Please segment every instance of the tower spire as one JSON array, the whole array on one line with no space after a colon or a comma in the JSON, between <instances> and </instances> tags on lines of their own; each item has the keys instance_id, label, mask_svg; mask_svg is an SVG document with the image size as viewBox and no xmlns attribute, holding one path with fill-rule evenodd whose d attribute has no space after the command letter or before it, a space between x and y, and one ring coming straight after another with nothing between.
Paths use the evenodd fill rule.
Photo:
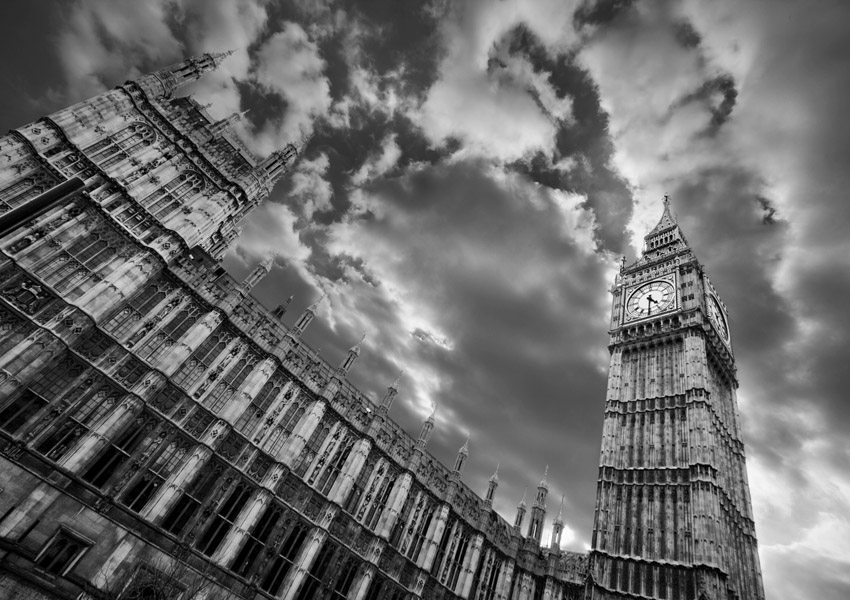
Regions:
<instances>
[{"instance_id":1,"label":"tower spire","mask_svg":"<svg viewBox=\"0 0 850 600\"><path fill-rule=\"evenodd\" d=\"M171 98L180 87L199 79L205 74L218 68L226 58L235 52L231 50L226 52L216 53L207 53L197 57L192 57L142 77L136 82L151 99L164 98Z\"/></svg>"},{"instance_id":2,"label":"tower spire","mask_svg":"<svg viewBox=\"0 0 850 600\"><path fill-rule=\"evenodd\" d=\"M661 218L655 226L645 237L645 241L644 256L649 255L653 257L681 249L687 246L685 238L678 224L674 213L671 208L670 196L665 195L663 199L663 208Z\"/></svg>"},{"instance_id":3,"label":"tower spire","mask_svg":"<svg viewBox=\"0 0 850 600\"><path fill-rule=\"evenodd\" d=\"M432 412L424 422L416 443L418 448L423 448L427 445L434 427L435 417L437 410L437 404L433 404Z\"/></svg>"},{"instance_id":4,"label":"tower spire","mask_svg":"<svg viewBox=\"0 0 850 600\"><path fill-rule=\"evenodd\" d=\"M552 551L556 551L560 550L561 539L564 525L562 516L564 500L564 494L561 498L559 511L558 515L554 521L550 542L550 548Z\"/></svg>"},{"instance_id":5,"label":"tower spire","mask_svg":"<svg viewBox=\"0 0 850 600\"><path fill-rule=\"evenodd\" d=\"M526 504L527 486L524 490L522 498L520 502L517 507L517 512L514 525L515 529L519 532L521 528L524 518L526 511Z\"/></svg>"},{"instance_id":6,"label":"tower spire","mask_svg":"<svg viewBox=\"0 0 850 600\"><path fill-rule=\"evenodd\" d=\"M398 387L400 379L404 372L403 368L395 381L388 387L382 400L378 408L378 412L383 415L386 415L391 407L394 400L398 392Z\"/></svg>"},{"instance_id":7,"label":"tower spire","mask_svg":"<svg viewBox=\"0 0 850 600\"><path fill-rule=\"evenodd\" d=\"M220 120L208 127L211 135L216 136L220 135L228 131L237 123L243 120L246 114L250 113L250 108L243 111L235 113L224 119Z\"/></svg>"},{"instance_id":8,"label":"tower spire","mask_svg":"<svg viewBox=\"0 0 850 600\"><path fill-rule=\"evenodd\" d=\"M498 474L499 468L499 463L497 463L496 469L489 479L488 484L488 489L485 498L485 504L491 508L494 497L495 491L498 486L499 482Z\"/></svg>"},{"instance_id":9,"label":"tower spire","mask_svg":"<svg viewBox=\"0 0 850 600\"><path fill-rule=\"evenodd\" d=\"M361 353L361 346L366 338L366 334L364 333L360 340L348 350L346 357L338 369L336 374L341 377L345 377Z\"/></svg>"},{"instance_id":10,"label":"tower spire","mask_svg":"<svg viewBox=\"0 0 850 600\"><path fill-rule=\"evenodd\" d=\"M454 467L453 472L459 474L461 473L469 453L468 446L469 438L469 434L467 434L465 442L459 450L457 455L456 460Z\"/></svg>"}]
</instances>

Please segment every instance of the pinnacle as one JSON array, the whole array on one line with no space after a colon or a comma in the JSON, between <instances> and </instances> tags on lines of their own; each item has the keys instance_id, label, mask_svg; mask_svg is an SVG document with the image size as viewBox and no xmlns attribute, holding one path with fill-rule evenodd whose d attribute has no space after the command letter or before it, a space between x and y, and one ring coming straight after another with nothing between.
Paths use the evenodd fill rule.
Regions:
<instances>
[{"instance_id":1,"label":"pinnacle","mask_svg":"<svg viewBox=\"0 0 850 600\"><path fill-rule=\"evenodd\" d=\"M402 369L393 383L391 384L390 389L398 390L398 388L401 378L404 374L405 370L403 369Z\"/></svg>"},{"instance_id":2,"label":"pinnacle","mask_svg":"<svg viewBox=\"0 0 850 600\"><path fill-rule=\"evenodd\" d=\"M468 449L469 435L468 433L465 441L462 447L460 448L459 453L460 454L468 455Z\"/></svg>"},{"instance_id":3,"label":"pinnacle","mask_svg":"<svg viewBox=\"0 0 850 600\"><path fill-rule=\"evenodd\" d=\"M316 313L320 304L327 296L327 295L324 291L321 296L312 304L306 309L310 311Z\"/></svg>"},{"instance_id":4,"label":"pinnacle","mask_svg":"<svg viewBox=\"0 0 850 600\"><path fill-rule=\"evenodd\" d=\"M648 233L646 237L649 237L658 232L676 226L677 222L674 215L671 210L669 196L665 195L663 202L663 210L662 215L657 225Z\"/></svg>"}]
</instances>

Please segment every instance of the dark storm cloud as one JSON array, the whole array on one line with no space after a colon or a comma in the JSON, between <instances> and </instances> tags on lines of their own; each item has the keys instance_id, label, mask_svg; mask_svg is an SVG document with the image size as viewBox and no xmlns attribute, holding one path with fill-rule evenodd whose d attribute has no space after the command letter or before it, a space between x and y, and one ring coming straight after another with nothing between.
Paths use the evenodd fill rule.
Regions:
<instances>
[{"instance_id":1,"label":"dark storm cloud","mask_svg":"<svg viewBox=\"0 0 850 600\"><path fill-rule=\"evenodd\" d=\"M738 93L733 79L730 75L726 74L714 78L704 83L699 89L683 98L674 108L685 105L691 102L701 102L707 106L711 114L711 119L705 133L712 136L729 118L735 106Z\"/></svg>"},{"instance_id":2,"label":"dark storm cloud","mask_svg":"<svg viewBox=\"0 0 850 600\"><path fill-rule=\"evenodd\" d=\"M551 159L540 151L530 160L514 162L513 167L529 176L534 180L549 187L577 192L586 196L588 206L594 210L598 226L597 235L601 248L619 253L625 252L628 241L625 235L625 228L632 214L632 195L623 179L611 167L614 147L608 132L608 116L601 106L598 89L587 71L577 64L572 54L560 54L553 57L538 37L525 26L518 26L506 35L504 41L509 55L521 55L527 57L536 70L547 73L553 87L560 97L572 98L572 119L558 121L557 126L555 154ZM561 157L578 158L568 169L555 167Z\"/></svg>"},{"instance_id":3,"label":"dark storm cloud","mask_svg":"<svg viewBox=\"0 0 850 600\"><path fill-rule=\"evenodd\" d=\"M685 48L698 48L702 39L698 32L691 23L685 20L682 20L674 24L673 30L676 40Z\"/></svg>"},{"instance_id":4,"label":"dark storm cloud","mask_svg":"<svg viewBox=\"0 0 850 600\"><path fill-rule=\"evenodd\" d=\"M574 18L577 28L581 28L584 25L603 25L608 23L615 19L619 14L626 11L635 4L636 0L584 0L576 10Z\"/></svg>"},{"instance_id":5,"label":"dark storm cloud","mask_svg":"<svg viewBox=\"0 0 850 600\"><path fill-rule=\"evenodd\" d=\"M517 495L523 484L537 484L519 472L537 464L540 471L547 462L553 464L549 480L561 486L580 481L589 486L594 477L601 415L595 408L605 386L598 349L604 347L605 264L592 250L590 237L580 243L564 234L564 216L554 200L522 178L514 178L510 187L494 182L483 163L461 163L416 173L400 184L408 191L403 195L384 188L377 211L382 215L350 224L363 238L395 249L394 262L402 272L415 274L415 280L406 282L412 294L438 311L435 325L450 337L451 350L441 349L433 332L418 330L409 332L422 341L419 358L441 373L440 389L432 398L459 428L472 434L470 465L481 474L503 461L503 489ZM463 439L452 429L435 436L432 453L450 461ZM575 522L591 522L592 495L573 498ZM566 423L559 416L567 405L575 416ZM561 460L565 440L574 462ZM575 339L595 339L599 344L574 344ZM363 248L360 253L374 263L376 258ZM522 459L509 456L522 447ZM577 201L571 210L582 213Z\"/></svg>"}]
</instances>

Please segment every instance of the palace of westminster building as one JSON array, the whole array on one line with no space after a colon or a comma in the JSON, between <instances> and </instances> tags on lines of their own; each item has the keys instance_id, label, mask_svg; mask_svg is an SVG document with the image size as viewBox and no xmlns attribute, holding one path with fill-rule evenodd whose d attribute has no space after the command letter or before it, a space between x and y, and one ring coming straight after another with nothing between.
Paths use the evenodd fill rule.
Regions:
<instances>
[{"instance_id":1,"label":"palace of westminster building","mask_svg":"<svg viewBox=\"0 0 850 600\"><path fill-rule=\"evenodd\" d=\"M527 516L523 501L512 525L493 511L496 474L482 499L460 481L468 450L461 448L451 469L427 453L433 414L414 439L389 417L398 381L376 405L346 380L361 350L355 345L337 367L320 360L300 339L317 312L313 304L290 326L283 324L285 305L269 311L250 294L272 265L265 261L240 283L225 273L219 261L239 232L238 222L261 202L299 154L293 145L258 161L230 130L237 116L215 122L197 102L174 92L218 66L226 54L207 54L158 71L0 136L0 470L0 598L202 600L233 599L468 600L689 599L764 600L736 397L736 372L725 308L666 205L640 259L622 268L613 286L609 372L592 542L587 555L560 550L561 516L554 520L551 540L542 541L548 489L544 476Z\"/></svg>"}]
</instances>

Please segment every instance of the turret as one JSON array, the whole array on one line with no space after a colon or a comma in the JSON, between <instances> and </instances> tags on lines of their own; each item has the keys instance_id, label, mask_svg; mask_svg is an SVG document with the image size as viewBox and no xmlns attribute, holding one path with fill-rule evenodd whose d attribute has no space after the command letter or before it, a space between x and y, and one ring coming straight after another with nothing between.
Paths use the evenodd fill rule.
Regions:
<instances>
[{"instance_id":1,"label":"turret","mask_svg":"<svg viewBox=\"0 0 850 600\"><path fill-rule=\"evenodd\" d=\"M492 507L495 491L498 486L499 482L498 473L499 467L498 463L493 474L489 479L488 485L488 489L485 498L485 503L488 507Z\"/></svg>"},{"instance_id":2,"label":"turret","mask_svg":"<svg viewBox=\"0 0 850 600\"><path fill-rule=\"evenodd\" d=\"M560 550L561 539L564 525L562 516L564 499L564 495L562 495L560 503L559 513L554 522L553 525L552 535L550 543L550 550L555 551Z\"/></svg>"},{"instance_id":3,"label":"turret","mask_svg":"<svg viewBox=\"0 0 850 600\"><path fill-rule=\"evenodd\" d=\"M255 285L269 273L274 263L274 257L270 257L259 264L248 276L239 287L234 290L230 291L222 302L220 307L226 312L230 312L243 300L247 297Z\"/></svg>"},{"instance_id":4,"label":"turret","mask_svg":"<svg viewBox=\"0 0 850 600\"><path fill-rule=\"evenodd\" d=\"M514 528L519 532L523 523L526 511L526 499L527 487L524 492L521 500L517 507L517 512L515 521Z\"/></svg>"},{"instance_id":5,"label":"turret","mask_svg":"<svg viewBox=\"0 0 850 600\"><path fill-rule=\"evenodd\" d=\"M361 346L366 338L365 332L359 341L359 342L349 349L345 358L337 369L335 375L341 378L345 378L361 352Z\"/></svg>"},{"instance_id":6,"label":"turret","mask_svg":"<svg viewBox=\"0 0 850 600\"><path fill-rule=\"evenodd\" d=\"M212 137L217 137L232 130L233 126L240 122L249 111L249 109L241 112L235 113L229 117L216 122L208 126L208 131Z\"/></svg>"},{"instance_id":7,"label":"turret","mask_svg":"<svg viewBox=\"0 0 850 600\"><path fill-rule=\"evenodd\" d=\"M378 413L384 416L387 415L398 392L398 387L401 378L404 373L403 369L396 379L387 389L378 408Z\"/></svg>"},{"instance_id":8,"label":"turret","mask_svg":"<svg viewBox=\"0 0 850 600\"><path fill-rule=\"evenodd\" d=\"M240 292L242 296L246 296L249 294L256 284L269 274L274 264L274 257L269 257L258 265L246 278L240 286Z\"/></svg>"},{"instance_id":9,"label":"turret","mask_svg":"<svg viewBox=\"0 0 850 600\"><path fill-rule=\"evenodd\" d=\"M527 536L532 539L539 545L541 540L545 517L546 499L548 492L548 464L545 469L543 478L538 485L536 497L532 507L531 514Z\"/></svg>"},{"instance_id":10,"label":"turret","mask_svg":"<svg viewBox=\"0 0 850 600\"><path fill-rule=\"evenodd\" d=\"M293 326L287 333L287 337L291 338L293 341L299 339L303 334L307 327L312 321L317 313L320 305L326 296L327 295L323 293L320 298L306 308Z\"/></svg>"},{"instance_id":11,"label":"turret","mask_svg":"<svg viewBox=\"0 0 850 600\"><path fill-rule=\"evenodd\" d=\"M469 437L467 436L466 440L462 447L460 448L456 457L456 461L453 470L453 472L459 475L462 471L464 465L468 456L468 447Z\"/></svg>"},{"instance_id":12,"label":"turret","mask_svg":"<svg viewBox=\"0 0 850 600\"><path fill-rule=\"evenodd\" d=\"M644 257L655 258L682 249L687 246L687 242L674 214L671 209L669 196L665 195L662 215L658 223L645 237Z\"/></svg>"},{"instance_id":13,"label":"turret","mask_svg":"<svg viewBox=\"0 0 850 600\"><path fill-rule=\"evenodd\" d=\"M263 160L254 168L246 171L238 178L238 182L246 192L250 204L254 204L268 196L277 181L301 152L294 144L289 144L282 150L275 151Z\"/></svg>"},{"instance_id":14,"label":"turret","mask_svg":"<svg viewBox=\"0 0 850 600\"><path fill-rule=\"evenodd\" d=\"M221 53L208 53L198 57L193 57L137 79L136 84L152 99L171 98L178 89L187 84L198 80L205 74L218 68L224 59L231 55L233 51Z\"/></svg>"},{"instance_id":15,"label":"turret","mask_svg":"<svg viewBox=\"0 0 850 600\"><path fill-rule=\"evenodd\" d=\"M424 449L430 439L431 434L433 430L435 421L435 417L437 406L434 405L432 412L424 422L416 443L417 448Z\"/></svg>"}]
</instances>

